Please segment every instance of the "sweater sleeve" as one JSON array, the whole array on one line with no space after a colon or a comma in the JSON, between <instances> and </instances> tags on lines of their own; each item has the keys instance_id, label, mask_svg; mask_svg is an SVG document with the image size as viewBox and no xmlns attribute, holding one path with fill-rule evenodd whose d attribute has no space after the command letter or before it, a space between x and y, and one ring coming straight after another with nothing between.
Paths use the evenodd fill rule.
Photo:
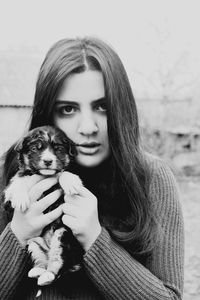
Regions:
<instances>
[{"instance_id":1,"label":"sweater sleeve","mask_svg":"<svg viewBox=\"0 0 200 300\"><path fill-rule=\"evenodd\" d=\"M10 228L10 222L2 232L0 236L0 270L1 268L0 275L0 299L9 300L13 299L13 296L22 278L27 270L27 264L29 257L26 251L20 244Z\"/></svg>"},{"instance_id":2,"label":"sweater sleeve","mask_svg":"<svg viewBox=\"0 0 200 300\"><path fill-rule=\"evenodd\" d=\"M183 249L183 221L181 209L179 203L177 186L170 170L164 163L157 161L152 179L150 191L150 199L153 203L162 233L158 243L155 248L151 257L144 266L136 260L111 238L107 231L104 227L99 236L92 246L84 256L84 265L88 275L106 299L121 300L137 299L138 300L160 300L181 299L183 288L183 264L184 260Z\"/></svg>"}]
</instances>

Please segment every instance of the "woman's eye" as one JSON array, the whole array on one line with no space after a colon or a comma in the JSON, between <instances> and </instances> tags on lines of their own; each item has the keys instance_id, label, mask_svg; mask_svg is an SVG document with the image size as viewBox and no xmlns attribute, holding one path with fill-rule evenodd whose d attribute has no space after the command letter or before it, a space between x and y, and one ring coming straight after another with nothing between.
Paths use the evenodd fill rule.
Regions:
<instances>
[{"instance_id":1,"label":"woman's eye","mask_svg":"<svg viewBox=\"0 0 200 300\"><path fill-rule=\"evenodd\" d=\"M106 112L107 109L106 104L107 103L100 103L102 104L98 104L96 108L98 111L102 112Z\"/></svg>"},{"instance_id":2,"label":"woman's eye","mask_svg":"<svg viewBox=\"0 0 200 300\"><path fill-rule=\"evenodd\" d=\"M67 105L59 107L56 109L59 114L64 115L70 115L76 112L77 108L73 106L69 105Z\"/></svg>"},{"instance_id":3,"label":"woman's eye","mask_svg":"<svg viewBox=\"0 0 200 300\"><path fill-rule=\"evenodd\" d=\"M65 106L63 109L63 111L67 114L73 113L74 111L74 107L70 106Z\"/></svg>"}]
</instances>

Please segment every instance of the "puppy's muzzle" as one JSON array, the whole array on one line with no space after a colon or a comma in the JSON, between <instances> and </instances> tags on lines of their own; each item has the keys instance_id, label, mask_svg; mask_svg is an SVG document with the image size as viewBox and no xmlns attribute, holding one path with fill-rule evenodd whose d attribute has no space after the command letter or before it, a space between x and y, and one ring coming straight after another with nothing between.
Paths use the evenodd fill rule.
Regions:
<instances>
[{"instance_id":1,"label":"puppy's muzzle","mask_svg":"<svg viewBox=\"0 0 200 300\"><path fill-rule=\"evenodd\" d=\"M52 165L53 161L52 159L44 159L43 162L46 167L50 167Z\"/></svg>"}]
</instances>

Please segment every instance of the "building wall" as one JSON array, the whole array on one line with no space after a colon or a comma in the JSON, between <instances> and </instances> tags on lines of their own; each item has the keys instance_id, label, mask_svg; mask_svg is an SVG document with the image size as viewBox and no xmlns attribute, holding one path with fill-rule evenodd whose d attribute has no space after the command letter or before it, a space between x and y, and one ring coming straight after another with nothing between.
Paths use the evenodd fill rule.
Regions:
<instances>
[{"instance_id":1,"label":"building wall","mask_svg":"<svg viewBox=\"0 0 200 300\"><path fill-rule=\"evenodd\" d=\"M31 111L31 107L29 106L0 106L0 155L5 151L18 139L20 138L23 133L28 127L28 122L30 117Z\"/></svg>"},{"instance_id":2,"label":"building wall","mask_svg":"<svg viewBox=\"0 0 200 300\"><path fill-rule=\"evenodd\" d=\"M196 176L200 176L200 134L199 130L190 130L186 127L185 129L178 128L172 131L156 130L148 130L145 128L143 128L142 135L142 139L145 146L149 151L169 161L180 175Z\"/></svg>"}]
</instances>

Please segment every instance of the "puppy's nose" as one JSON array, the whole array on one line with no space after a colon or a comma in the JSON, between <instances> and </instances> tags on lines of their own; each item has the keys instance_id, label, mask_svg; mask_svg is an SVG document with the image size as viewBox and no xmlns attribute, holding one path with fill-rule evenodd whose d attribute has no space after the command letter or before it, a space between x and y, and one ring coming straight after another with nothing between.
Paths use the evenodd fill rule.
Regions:
<instances>
[{"instance_id":1,"label":"puppy's nose","mask_svg":"<svg viewBox=\"0 0 200 300\"><path fill-rule=\"evenodd\" d=\"M51 159L44 159L43 161L46 166L50 166L52 164L53 160Z\"/></svg>"}]
</instances>

